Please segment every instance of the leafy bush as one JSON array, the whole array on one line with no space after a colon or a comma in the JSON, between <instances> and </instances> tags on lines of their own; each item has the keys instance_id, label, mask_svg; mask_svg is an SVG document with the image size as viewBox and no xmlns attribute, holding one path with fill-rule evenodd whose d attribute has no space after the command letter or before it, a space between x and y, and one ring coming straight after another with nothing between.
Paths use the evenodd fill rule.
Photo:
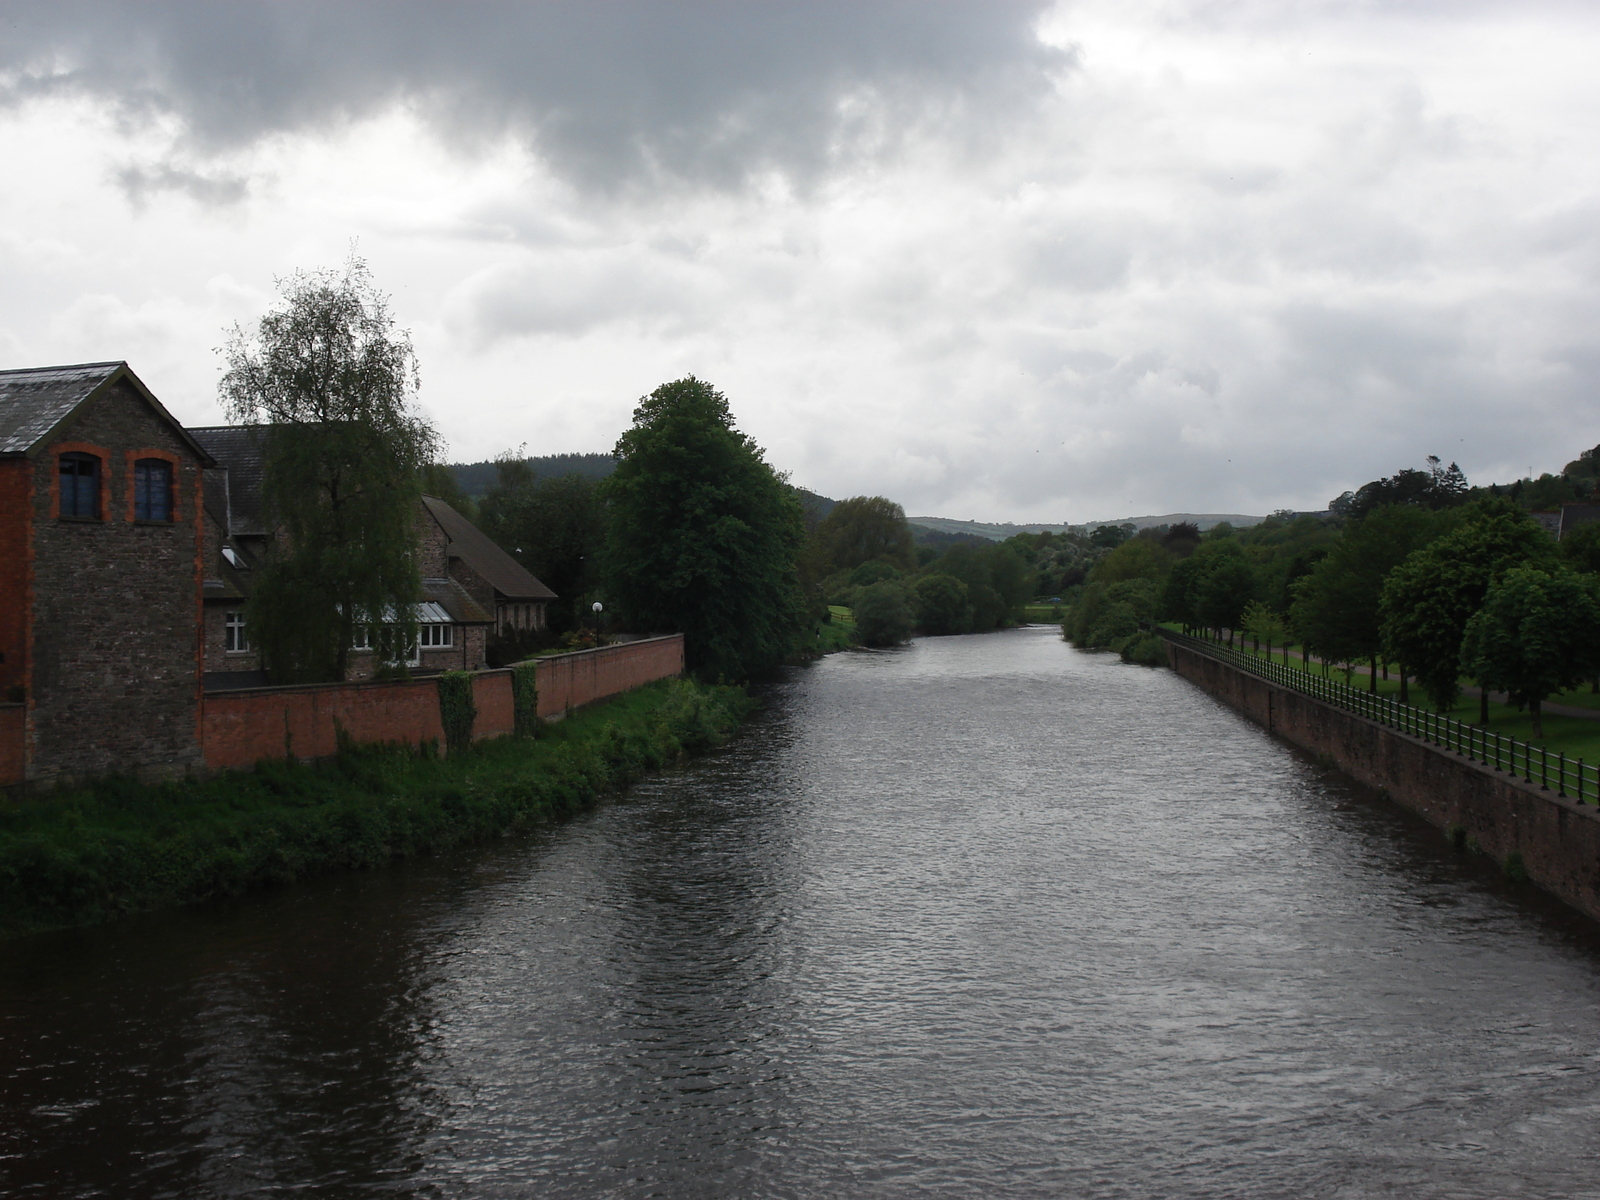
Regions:
<instances>
[{"instance_id":1,"label":"leafy bush","mask_svg":"<svg viewBox=\"0 0 1600 1200\"><path fill-rule=\"evenodd\" d=\"M473 675L462 671L449 671L438 675L436 683L441 719L448 753L453 756L465 752L471 745L473 728L477 713L473 691Z\"/></svg>"},{"instance_id":2,"label":"leafy bush","mask_svg":"<svg viewBox=\"0 0 1600 1200\"><path fill-rule=\"evenodd\" d=\"M864 644L870 646L887 646L903 643L910 638L914 620L912 604L904 586L892 580L886 580L861 589L854 610L857 635Z\"/></svg>"},{"instance_id":3,"label":"leafy bush","mask_svg":"<svg viewBox=\"0 0 1600 1200\"><path fill-rule=\"evenodd\" d=\"M968 632L972 626L973 611L966 584L953 576L942 574L931 574L918 579L912 589L917 608L917 623L927 633L933 635L946 635Z\"/></svg>"}]
</instances>

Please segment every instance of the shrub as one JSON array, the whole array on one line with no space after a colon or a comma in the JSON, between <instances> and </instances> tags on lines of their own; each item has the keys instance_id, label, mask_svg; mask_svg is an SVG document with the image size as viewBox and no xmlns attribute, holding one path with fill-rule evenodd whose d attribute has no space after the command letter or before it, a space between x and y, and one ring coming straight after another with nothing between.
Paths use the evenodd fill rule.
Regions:
<instances>
[{"instance_id":1,"label":"shrub","mask_svg":"<svg viewBox=\"0 0 1600 1200\"><path fill-rule=\"evenodd\" d=\"M532 663L525 663L512 668L514 736L530 738L536 736L539 725L538 708L537 665Z\"/></svg>"},{"instance_id":2,"label":"shrub","mask_svg":"<svg viewBox=\"0 0 1600 1200\"><path fill-rule=\"evenodd\" d=\"M453 756L463 752L471 745L473 727L477 713L473 693L473 676L470 672L452 671L443 673L436 679L441 718L448 753Z\"/></svg>"},{"instance_id":3,"label":"shrub","mask_svg":"<svg viewBox=\"0 0 1600 1200\"><path fill-rule=\"evenodd\" d=\"M906 589L897 582L887 580L862 588L854 608L857 635L864 644L870 646L886 646L899 644L909 640L914 622L914 615Z\"/></svg>"}]
</instances>

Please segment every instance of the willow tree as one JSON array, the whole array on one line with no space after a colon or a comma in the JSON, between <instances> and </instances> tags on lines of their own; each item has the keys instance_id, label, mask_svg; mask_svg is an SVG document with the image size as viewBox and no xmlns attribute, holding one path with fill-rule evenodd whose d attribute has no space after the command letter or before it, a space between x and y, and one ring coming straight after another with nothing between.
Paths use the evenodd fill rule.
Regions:
<instances>
[{"instance_id":1,"label":"willow tree","mask_svg":"<svg viewBox=\"0 0 1600 1200\"><path fill-rule=\"evenodd\" d=\"M738 679L779 662L795 648L805 618L797 562L804 543L803 515L797 499L752 440L735 428L725 397L705 382L691 376L662 386L639 402L632 426L616 444L617 469L604 485L609 527L605 568L611 596L635 629L684 632L687 665L702 676Z\"/></svg>"},{"instance_id":2,"label":"willow tree","mask_svg":"<svg viewBox=\"0 0 1600 1200\"><path fill-rule=\"evenodd\" d=\"M438 436L417 409L418 370L409 334L395 328L386 297L377 291L364 262L353 255L342 271L301 271L278 283L281 302L250 331L235 325L222 352L227 366L219 390L232 419L259 429L263 458L263 497L267 520L276 535L248 602L246 619L267 670L279 682L343 679L350 649L361 626L373 628L376 648L395 656L415 635L414 607L421 595L415 528L423 468L434 459Z\"/></svg>"}]
</instances>

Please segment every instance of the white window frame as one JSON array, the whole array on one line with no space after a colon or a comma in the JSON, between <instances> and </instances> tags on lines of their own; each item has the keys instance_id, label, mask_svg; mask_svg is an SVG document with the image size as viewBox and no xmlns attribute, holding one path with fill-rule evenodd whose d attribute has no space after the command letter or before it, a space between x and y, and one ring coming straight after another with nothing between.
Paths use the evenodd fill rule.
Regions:
<instances>
[{"instance_id":1,"label":"white window frame","mask_svg":"<svg viewBox=\"0 0 1600 1200\"><path fill-rule=\"evenodd\" d=\"M224 619L224 645L225 653L234 654L248 653L250 649L246 630L244 613L240 611L226 611Z\"/></svg>"}]
</instances>

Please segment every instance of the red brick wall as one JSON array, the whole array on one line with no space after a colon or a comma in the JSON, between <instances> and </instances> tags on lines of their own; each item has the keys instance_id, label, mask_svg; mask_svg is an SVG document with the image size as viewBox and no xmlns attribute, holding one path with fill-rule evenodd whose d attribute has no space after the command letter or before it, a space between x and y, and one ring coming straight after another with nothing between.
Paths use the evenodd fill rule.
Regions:
<instances>
[{"instance_id":1,"label":"red brick wall","mask_svg":"<svg viewBox=\"0 0 1600 1200\"><path fill-rule=\"evenodd\" d=\"M336 728L341 725L357 742L403 741L412 744L443 739L436 685L432 678L392 683L348 683L211 693L204 700L203 739L206 766L211 769L245 768L264 758L322 758L336 753ZM682 635L670 636L538 660L539 712L543 717L683 672ZM512 671L480 671L474 679L475 739L507 735L514 729Z\"/></svg>"},{"instance_id":2,"label":"red brick wall","mask_svg":"<svg viewBox=\"0 0 1600 1200\"><path fill-rule=\"evenodd\" d=\"M26 707L21 704L0 704L0 786L8 786L22 783L25 777L25 749Z\"/></svg>"},{"instance_id":3,"label":"red brick wall","mask_svg":"<svg viewBox=\"0 0 1600 1200\"><path fill-rule=\"evenodd\" d=\"M656 680L680 675L684 668L682 635L671 635L646 640L538 659L539 716L547 717L610 695L617 694Z\"/></svg>"},{"instance_id":4,"label":"red brick wall","mask_svg":"<svg viewBox=\"0 0 1600 1200\"><path fill-rule=\"evenodd\" d=\"M1246 673L1206 655L1168 643L1169 662L1179 674L1274 733L1307 750L1329 756L1344 772L1387 795L1441 828L1461 826L1487 854L1502 862L1514 850L1521 855L1532 880L1576 909L1600 920L1600 811L1459 756L1424 741Z\"/></svg>"}]
</instances>

